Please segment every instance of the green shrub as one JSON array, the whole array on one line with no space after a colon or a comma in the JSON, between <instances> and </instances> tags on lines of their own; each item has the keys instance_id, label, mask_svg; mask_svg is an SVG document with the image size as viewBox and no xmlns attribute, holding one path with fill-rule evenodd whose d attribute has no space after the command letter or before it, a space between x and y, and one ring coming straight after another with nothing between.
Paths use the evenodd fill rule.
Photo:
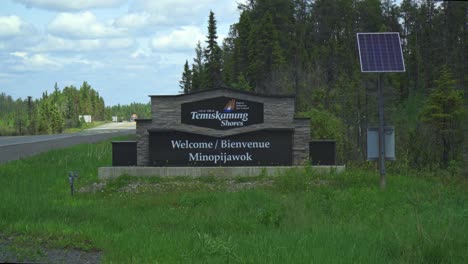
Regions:
<instances>
[{"instance_id":1,"label":"green shrub","mask_svg":"<svg viewBox=\"0 0 468 264\"><path fill-rule=\"evenodd\" d=\"M347 143L345 138L346 132L346 128L342 120L335 116L331 113L321 109L313 108L306 112L301 112L297 113L297 117L303 117L310 118L311 139L316 140L324 139L331 140L336 140L337 162L345 162L345 147Z\"/></svg>"}]
</instances>

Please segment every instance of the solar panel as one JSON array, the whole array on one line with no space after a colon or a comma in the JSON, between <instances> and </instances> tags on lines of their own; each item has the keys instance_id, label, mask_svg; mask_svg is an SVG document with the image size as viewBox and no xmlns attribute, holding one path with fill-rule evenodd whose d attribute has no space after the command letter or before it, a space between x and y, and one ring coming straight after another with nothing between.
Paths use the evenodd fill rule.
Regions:
<instances>
[{"instance_id":1,"label":"solar panel","mask_svg":"<svg viewBox=\"0 0 468 264\"><path fill-rule=\"evenodd\" d=\"M377 33L357 33L357 38L360 60L361 72L405 72L405 66L401 46L399 33L395 32L381 32Z\"/></svg>"}]
</instances>

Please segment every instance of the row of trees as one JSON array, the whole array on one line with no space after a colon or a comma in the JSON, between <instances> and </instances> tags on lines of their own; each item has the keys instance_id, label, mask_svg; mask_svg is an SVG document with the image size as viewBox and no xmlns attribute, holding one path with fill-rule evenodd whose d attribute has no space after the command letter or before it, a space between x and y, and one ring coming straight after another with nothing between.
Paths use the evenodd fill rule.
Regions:
<instances>
[{"instance_id":1,"label":"row of trees","mask_svg":"<svg viewBox=\"0 0 468 264\"><path fill-rule=\"evenodd\" d=\"M132 114L136 114L140 117L144 118L150 117L150 108L149 104L133 103L129 105L105 106L104 99L86 82L85 82L78 88L72 85L64 87L61 91L55 83L54 91L50 95L45 91L40 99L33 99L30 95L27 99L15 99L4 93L0 93L0 136L5 135L45 134L60 133L67 128L73 128L80 127L84 124L84 120L80 120L79 115L91 115L94 121L112 120L112 116L118 116L120 120L128 120Z\"/></svg>"},{"instance_id":2,"label":"row of trees","mask_svg":"<svg viewBox=\"0 0 468 264\"><path fill-rule=\"evenodd\" d=\"M132 114L137 114L139 117L146 118L150 117L151 107L147 104L133 103L129 105L105 106L103 97L86 82L83 82L79 89L73 86L66 86L61 91L55 83L54 91L50 94L45 91L40 99L34 99L30 96L25 99L14 99L10 96L3 93L0 94L0 136L11 135L27 135L60 133L67 128L77 128L83 126L84 120L79 118L80 115L91 115L94 121L112 120L112 116L118 116L120 120L128 120Z\"/></svg>"},{"instance_id":3,"label":"row of trees","mask_svg":"<svg viewBox=\"0 0 468 264\"><path fill-rule=\"evenodd\" d=\"M132 103L128 105L119 105L121 104L106 107L106 120L111 120L111 116L115 116L119 119L117 120L120 121L126 120L128 121L131 116L131 115L135 114L140 118L151 118L151 107L150 103L145 104L141 103Z\"/></svg>"},{"instance_id":4,"label":"row of trees","mask_svg":"<svg viewBox=\"0 0 468 264\"><path fill-rule=\"evenodd\" d=\"M412 166L447 165L450 160L462 161L464 100L467 47L466 41L468 6L466 2L419 0L402 0L399 6L392 0L250 0L239 6L241 13L238 22L232 25L228 36L220 46L217 41L215 13L210 12L208 22L208 32L204 47L198 42L192 66L186 61L180 83L181 91L185 93L222 86L268 94L295 93L297 97L296 107L298 115L311 117L313 138L334 138L338 140L339 156L342 161L352 159L365 160L366 128L377 124L376 75L360 73L356 39L356 32L368 32L391 31L400 33L407 72L399 74L385 74L384 79L387 124L396 126L397 144L399 159Z\"/></svg>"},{"instance_id":5,"label":"row of trees","mask_svg":"<svg viewBox=\"0 0 468 264\"><path fill-rule=\"evenodd\" d=\"M2 135L9 134L17 135L30 134L41 134L60 133L66 128L79 127L83 121L79 119L79 115L92 115L94 120L104 120L105 116L105 107L103 97L86 82L83 83L79 89L73 86L68 86L60 90L55 83L54 90L50 95L45 91L40 99L34 99L30 96L26 99L18 99L14 100L9 96L4 93L0 94L0 111L2 115L0 119L2 131L0 131Z\"/></svg>"}]
</instances>

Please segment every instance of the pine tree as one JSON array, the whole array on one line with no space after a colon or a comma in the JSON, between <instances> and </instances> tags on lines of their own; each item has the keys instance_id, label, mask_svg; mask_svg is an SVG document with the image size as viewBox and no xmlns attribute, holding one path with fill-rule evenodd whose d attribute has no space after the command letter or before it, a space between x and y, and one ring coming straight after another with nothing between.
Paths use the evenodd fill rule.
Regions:
<instances>
[{"instance_id":1,"label":"pine tree","mask_svg":"<svg viewBox=\"0 0 468 264\"><path fill-rule=\"evenodd\" d=\"M192 88L192 70L191 72L187 59L186 62L184 66L184 71L182 75L182 79L179 82L179 86L181 89L181 93L182 93L186 94L191 92Z\"/></svg>"},{"instance_id":2,"label":"pine tree","mask_svg":"<svg viewBox=\"0 0 468 264\"><path fill-rule=\"evenodd\" d=\"M56 81L54 87L54 92L51 94L52 100L54 103L57 103L60 96L60 90Z\"/></svg>"},{"instance_id":3,"label":"pine tree","mask_svg":"<svg viewBox=\"0 0 468 264\"><path fill-rule=\"evenodd\" d=\"M278 33L273 22L273 18L270 13L266 13L259 24L253 27L251 34L251 40L249 50L250 51L249 55L251 62L248 73L249 75L254 81L256 91L263 93L271 93L271 86L275 85L272 75L274 71L282 68L285 64L285 60L282 49L280 46L278 38Z\"/></svg>"},{"instance_id":4,"label":"pine tree","mask_svg":"<svg viewBox=\"0 0 468 264\"><path fill-rule=\"evenodd\" d=\"M455 83L456 83L448 69L445 65L441 70L439 79L435 80L435 88L432 89L421 112L421 118L423 122L432 126L436 133L436 135L442 144L442 149L441 160L443 166L447 166L449 161L453 159L457 159L461 149L455 147L460 145L463 141L462 124L462 118L464 106L463 103L463 91L455 89Z\"/></svg>"},{"instance_id":5,"label":"pine tree","mask_svg":"<svg viewBox=\"0 0 468 264\"><path fill-rule=\"evenodd\" d=\"M207 73L207 85L206 89L211 89L219 87L222 83L221 71L222 65L222 51L217 42L217 28L214 13L210 11L208 23L208 33L206 42L208 47L205 50L206 65Z\"/></svg>"},{"instance_id":6,"label":"pine tree","mask_svg":"<svg viewBox=\"0 0 468 264\"><path fill-rule=\"evenodd\" d=\"M240 77L238 76L243 73L245 74L248 72L248 68L250 63L249 57L249 53L250 33L252 29L252 23L248 11L243 11L240 17L239 22L235 26L236 33L235 46L234 57L235 55L234 76ZM248 80L250 79L246 76L243 76Z\"/></svg>"},{"instance_id":7,"label":"pine tree","mask_svg":"<svg viewBox=\"0 0 468 264\"><path fill-rule=\"evenodd\" d=\"M43 99L41 103L39 113L38 132L42 134L49 134L52 132L50 124L50 120L51 116L50 112L50 103L48 98L43 95Z\"/></svg>"},{"instance_id":8,"label":"pine tree","mask_svg":"<svg viewBox=\"0 0 468 264\"><path fill-rule=\"evenodd\" d=\"M196 47L195 50L196 55L194 59L194 62L192 66L192 91L198 91L204 89L206 89L206 72L203 55L203 51L200 42L198 42Z\"/></svg>"},{"instance_id":9,"label":"pine tree","mask_svg":"<svg viewBox=\"0 0 468 264\"><path fill-rule=\"evenodd\" d=\"M417 88L412 90L419 88L419 74L418 70L420 62L420 51L417 47L417 39L416 34L418 25L416 24L417 10L417 6L414 2L414 0L403 0L399 8L400 10L400 15L402 19L402 28L401 35L403 52L405 60L405 65L406 71L402 79L402 85L399 96L402 101L409 96L411 88Z\"/></svg>"},{"instance_id":10,"label":"pine tree","mask_svg":"<svg viewBox=\"0 0 468 264\"><path fill-rule=\"evenodd\" d=\"M252 89L249 84L244 75L242 74L238 77L237 81L232 84L232 87L235 89L246 91L251 91Z\"/></svg>"},{"instance_id":11,"label":"pine tree","mask_svg":"<svg viewBox=\"0 0 468 264\"><path fill-rule=\"evenodd\" d=\"M53 133L61 133L63 130L63 123L64 121L62 115L59 111L57 106L55 104L51 104L50 106L49 113L49 121L52 134Z\"/></svg>"},{"instance_id":12,"label":"pine tree","mask_svg":"<svg viewBox=\"0 0 468 264\"><path fill-rule=\"evenodd\" d=\"M229 36L224 39L222 50L223 57L222 62L223 60L222 82L225 84L231 85L234 81L236 76L235 61L235 44L234 40L235 36L235 30L233 26L231 26Z\"/></svg>"}]
</instances>

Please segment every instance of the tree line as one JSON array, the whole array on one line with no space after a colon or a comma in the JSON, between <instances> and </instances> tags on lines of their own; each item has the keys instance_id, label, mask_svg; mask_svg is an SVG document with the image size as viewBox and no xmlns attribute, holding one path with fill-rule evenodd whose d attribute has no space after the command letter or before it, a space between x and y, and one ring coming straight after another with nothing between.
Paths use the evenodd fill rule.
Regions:
<instances>
[{"instance_id":1,"label":"tree line","mask_svg":"<svg viewBox=\"0 0 468 264\"><path fill-rule=\"evenodd\" d=\"M106 113L109 120L110 120L112 116L116 116L118 121L122 121L126 120L127 121L130 119L131 115L136 114L138 118L151 118L151 107L150 103L142 104L144 103L132 103L128 105L119 105L121 104L106 107Z\"/></svg>"},{"instance_id":2,"label":"tree line","mask_svg":"<svg viewBox=\"0 0 468 264\"><path fill-rule=\"evenodd\" d=\"M59 89L58 85L55 84L53 93L43 92L41 98L33 99L30 95L25 99L19 98L15 100L10 96L4 93L0 93L0 136L11 135L29 135L44 134L61 133L68 128L77 128L81 127L86 123L80 115L91 115L93 121L112 121L112 116L116 116L121 120L128 120L132 114L136 114L142 118L146 118L150 117L150 108L149 104L133 103L129 105L105 106L104 100L95 89L94 90L85 80L79 88L72 85Z\"/></svg>"},{"instance_id":3,"label":"tree line","mask_svg":"<svg viewBox=\"0 0 468 264\"><path fill-rule=\"evenodd\" d=\"M377 74L361 73L357 49L356 32L400 32L406 72L383 74L385 97L386 124L395 126L397 141L396 145L399 162L409 166L424 167L428 166L447 167L452 162L463 164L463 148L467 148L464 138L466 111L466 40L468 9L467 2L419 0L404 0L398 5L392 0L250 0L245 4L239 4L240 14L239 21L231 26L229 34L220 45L218 40L215 13L209 12L206 42L197 44L192 64L185 62L180 83L181 92L185 93L224 86L237 89L267 94L295 93L297 115L311 118L312 139L332 138L337 140L338 158L342 161L363 161L366 157L366 128L378 125L377 96Z\"/></svg>"}]
</instances>

